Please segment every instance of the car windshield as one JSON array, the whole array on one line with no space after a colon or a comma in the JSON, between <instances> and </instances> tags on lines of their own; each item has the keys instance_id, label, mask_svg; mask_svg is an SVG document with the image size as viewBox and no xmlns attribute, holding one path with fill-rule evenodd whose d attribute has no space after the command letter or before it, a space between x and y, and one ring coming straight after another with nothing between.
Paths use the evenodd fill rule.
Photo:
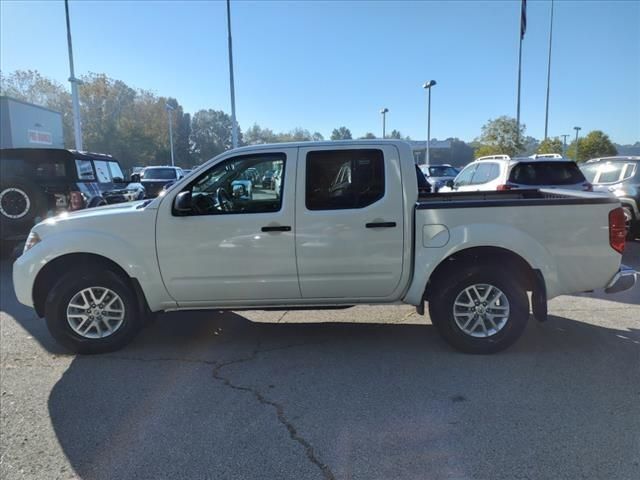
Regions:
<instances>
[{"instance_id":1,"label":"car windshield","mask_svg":"<svg viewBox=\"0 0 640 480\"><path fill-rule=\"evenodd\" d=\"M433 166L428 168L429 175L435 177L455 177L458 172L455 168L448 166Z\"/></svg>"},{"instance_id":2,"label":"car windshield","mask_svg":"<svg viewBox=\"0 0 640 480\"><path fill-rule=\"evenodd\" d=\"M171 168L148 168L142 171L141 178L148 180L170 180L176 178L176 173L175 169Z\"/></svg>"},{"instance_id":3,"label":"car windshield","mask_svg":"<svg viewBox=\"0 0 640 480\"><path fill-rule=\"evenodd\" d=\"M530 162L522 162L515 165L511 171L509 179L510 182L523 185L568 185L582 183L586 181L584 176L578 167L574 162L561 162L555 161L547 162L534 161Z\"/></svg>"}]
</instances>

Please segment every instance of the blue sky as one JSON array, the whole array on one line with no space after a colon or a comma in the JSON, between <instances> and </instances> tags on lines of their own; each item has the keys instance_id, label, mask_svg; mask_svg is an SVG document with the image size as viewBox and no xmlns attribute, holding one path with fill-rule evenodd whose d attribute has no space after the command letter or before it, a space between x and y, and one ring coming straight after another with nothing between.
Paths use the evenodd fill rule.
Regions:
<instances>
[{"instance_id":1,"label":"blue sky","mask_svg":"<svg viewBox=\"0 0 640 480\"><path fill-rule=\"evenodd\" d=\"M419 140L426 137L426 96L420 85L427 79L437 79L432 98L432 138L455 136L469 141L478 136L485 121L503 114L515 116L520 1L439 2L335 1L253 2L232 0L237 116L243 130L255 123L280 131L301 127L328 135L335 126L347 125L357 137L368 131L381 134L380 107L388 107L387 126ZM173 96L191 113L204 107L230 111L228 78L225 3L200 1L95 1L70 1L76 75L99 72L164 96ZM603 129L618 143L631 143L640 139L640 1L566 1L556 0L549 135L572 133L575 124L584 130ZM68 73L63 1L0 1L0 67L5 74L17 69L34 69L67 85ZM530 136L543 137L547 47L550 1L528 1L528 27L523 46L522 119Z\"/></svg>"}]
</instances>

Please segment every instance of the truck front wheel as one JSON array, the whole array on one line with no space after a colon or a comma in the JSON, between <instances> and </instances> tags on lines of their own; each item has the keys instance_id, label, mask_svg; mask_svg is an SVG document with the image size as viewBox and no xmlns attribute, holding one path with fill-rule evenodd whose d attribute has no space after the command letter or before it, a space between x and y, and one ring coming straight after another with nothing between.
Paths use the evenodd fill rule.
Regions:
<instances>
[{"instance_id":1,"label":"truck front wheel","mask_svg":"<svg viewBox=\"0 0 640 480\"><path fill-rule=\"evenodd\" d=\"M121 276L109 270L97 271L79 269L68 273L58 280L47 296L45 307L45 315L48 328L53 337L62 345L75 353L88 354L109 352L120 349L133 339L140 329L142 322L134 295L130 286Z\"/></svg>"},{"instance_id":2,"label":"truck front wheel","mask_svg":"<svg viewBox=\"0 0 640 480\"><path fill-rule=\"evenodd\" d=\"M432 322L443 338L455 348L466 353L485 354L498 352L512 345L521 335L525 329L529 314L529 304L526 290L521 280L506 270L487 265L476 265L457 270L449 270L448 275L439 276L430 292L429 309Z\"/></svg>"}]
</instances>

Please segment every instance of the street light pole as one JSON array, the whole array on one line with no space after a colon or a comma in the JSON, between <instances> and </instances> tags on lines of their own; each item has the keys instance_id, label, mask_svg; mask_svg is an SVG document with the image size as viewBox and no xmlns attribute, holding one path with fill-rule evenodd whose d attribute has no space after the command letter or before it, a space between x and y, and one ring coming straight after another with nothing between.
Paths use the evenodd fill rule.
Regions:
<instances>
[{"instance_id":1,"label":"street light pole","mask_svg":"<svg viewBox=\"0 0 640 480\"><path fill-rule=\"evenodd\" d=\"M386 138L386 113L390 112L389 111L388 108L384 107L386 108L381 109L380 112L382 115L382 137L383 139Z\"/></svg>"},{"instance_id":2,"label":"street light pole","mask_svg":"<svg viewBox=\"0 0 640 480\"><path fill-rule=\"evenodd\" d=\"M165 106L168 115L169 133L170 146L171 160L171 165L175 167L174 156L173 136L172 131L172 114L171 112L176 109L175 108L167 103L166 102Z\"/></svg>"},{"instance_id":3,"label":"street light pole","mask_svg":"<svg viewBox=\"0 0 640 480\"><path fill-rule=\"evenodd\" d=\"M427 106L427 137L426 146L425 161L426 165L430 165L430 137L431 115L431 88L436 85L436 80L431 80L424 83L422 88L427 89L428 93Z\"/></svg>"},{"instance_id":4,"label":"street light pole","mask_svg":"<svg viewBox=\"0 0 640 480\"><path fill-rule=\"evenodd\" d=\"M548 128L549 106L550 85L551 63L552 43L553 21L554 2L555 1L551 0L550 27L549 35L548 58L547 81L546 97L545 120L544 138L546 141L548 134Z\"/></svg>"},{"instance_id":5,"label":"street light pole","mask_svg":"<svg viewBox=\"0 0 640 480\"><path fill-rule=\"evenodd\" d=\"M563 157L567 156L566 155L566 139L571 135L567 134L562 134L564 135L560 135L563 139Z\"/></svg>"},{"instance_id":6,"label":"street light pole","mask_svg":"<svg viewBox=\"0 0 640 480\"><path fill-rule=\"evenodd\" d=\"M575 161L578 162L578 149L579 151L578 142L579 132L581 129L581 127L577 126L575 126L574 129L576 131L575 144L576 142L575 149Z\"/></svg>"},{"instance_id":7,"label":"street light pole","mask_svg":"<svg viewBox=\"0 0 640 480\"><path fill-rule=\"evenodd\" d=\"M236 118L235 99L234 77L233 68L232 43L230 8L230 0L227 0L227 15L228 37L228 58L229 62L230 84L231 107L232 113L232 144L233 148L237 148L238 144L238 135Z\"/></svg>"},{"instance_id":8,"label":"street light pole","mask_svg":"<svg viewBox=\"0 0 640 480\"><path fill-rule=\"evenodd\" d=\"M70 24L68 0L65 0L65 10L68 50L70 73L69 82L71 83L72 105L73 111L74 133L76 150L82 151L83 147L81 126L79 102L77 84L81 83L76 77L75 79L74 68Z\"/></svg>"}]
</instances>

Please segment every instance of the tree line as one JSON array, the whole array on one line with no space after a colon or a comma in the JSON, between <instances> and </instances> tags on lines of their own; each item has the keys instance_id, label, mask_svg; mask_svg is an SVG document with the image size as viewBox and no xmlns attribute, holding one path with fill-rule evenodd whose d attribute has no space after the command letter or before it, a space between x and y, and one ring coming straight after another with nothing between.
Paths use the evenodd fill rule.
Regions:
<instances>
[{"instance_id":1,"label":"tree line","mask_svg":"<svg viewBox=\"0 0 640 480\"><path fill-rule=\"evenodd\" d=\"M482 127L481 135L473 144L475 158L488 155L505 154L509 156L556 153L572 159L576 159L576 145L578 150L577 161L581 162L592 158L616 155L619 151L607 134L599 130L593 130L581 138L571 141L565 150L565 146L559 137L548 138L540 142L534 138L525 135L526 127L523 123L518 127L516 119L505 116L490 120Z\"/></svg>"},{"instance_id":2,"label":"tree line","mask_svg":"<svg viewBox=\"0 0 640 480\"><path fill-rule=\"evenodd\" d=\"M170 114L173 128L174 156L176 164L188 168L201 163L232 147L232 123L230 115L221 110L201 109L192 115L184 110L176 98L155 95L152 91L130 87L125 82L111 78L104 74L91 73L82 77L79 92L84 146L87 150L110 154L119 159L125 168L156 164L168 164L170 160L167 115ZM480 156L496 154L514 155L537 153L562 153L562 143L557 137L540 142L532 137L525 136L525 125L521 125L519 131L514 118L501 117L488 121L482 128L481 135L469 144L455 138L450 138L450 151L442 160L457 165L463 165ZM74 146L71 95L64 86L32 70L19 70L5 76L0 71L0 94L60 111L62 115L65 147ZM239 144L246 145L269 143L307 141L321 141L325 139L320 132L299 128L286 132L276 132L255 124L243 131L239 128ZM607 135L600 131L593 131L578 141L578 160L613 154L617 151ZM340 125L331 132L330 140L346 140L354 138L349 128ZM386 138L411 140L396 130L392 130ZM572 158L575 153L575 141L569 145L566 154ZM373 139L377 136L369 131L361 139ZM174 110L168 113L167 104ZM432 150L432 159L438 154Z\"/></svg>"}]
</instances>

